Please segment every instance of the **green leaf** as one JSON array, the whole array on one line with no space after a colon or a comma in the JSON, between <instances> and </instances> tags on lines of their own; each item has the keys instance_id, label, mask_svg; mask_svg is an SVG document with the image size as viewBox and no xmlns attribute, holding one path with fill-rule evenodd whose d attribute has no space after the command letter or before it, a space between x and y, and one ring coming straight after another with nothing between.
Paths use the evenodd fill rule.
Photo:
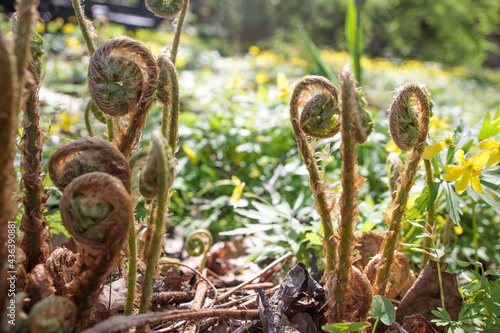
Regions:
<instances>
[{"instance_id":1,"label":"green leaf","mask_svg":"<svg viewBox=\"0 0 500 333\"><path fill-rule=\"evenodd\" d=\"M310 39L305 30L301 24L298 25L298 30L301 37L305 43L315 62L319 69L321 75L326 77L336 83L336 76L324 62L321 57L318 49L311 39Z\"/></svg>"},{"instance_id":2,"label":"green leaf","mask_svg":"<svg viewBox=\"0 0 500 333\"><path fill-rule=\"evenodd\" d=\"M494 199L490 193L489 192L487 190L485 194L482 194L478 193L480 197L494 209L497 214L500 214L500 202L498 199Z\"/></svg>"},{"instance_id":3,"label":"green leaf","mask_svg":"<svg viewBox=\"0 0 500 333\"><path fill-rule=\"evenodd\" d=\"M372 307L371 312L371 316L375 319L380 319L386 326L392 325L396 318L396 314L395 309L390 300L385 297L380 295L373 296L371 307Z\"/></svg>"},{"instance_id":4,"label":"green leaf","mask_svg":"<svg viewBox=\"0 0 500 333\"><path fill-rule=\"evenodd\" d=\"M421 195L416 199L413 207L408 211L407 215L407 219L413 219L424 212L427 208L427 210L434 205L439 189L439 183L433 183L426 186L423 190Z\"/></svg>"},{"instance_id":5,"label":"green leaf","mask_svg":"<svg viewBox=\"0 0 500 333\"><path fill-rule=\"evenodd\" d=\"M491 270L487 270L484 274L485 275L500 276L500 270L496 270L490 269Z\"/></svg>"},{"instance_id":6,"label":"green leaf","mask_svg":"<svg viewBox=\"0 0 500 333\"><path fill-rule=\"evenodd\" d=\"M445 196L447 209L450 216L456 225L460 227L460 217L463 213L459 206L463 202L456 192L452 189L450 184L446 182L442 183Z\"/></svg>"},{"instance_id":7,"label":"green leaf","mask_svg":"<svg viewBox=\"0 0 500 333\"><path fill-rule=\"evenodd\" d=\"M363 329L371 326L372 325L368 322L356 322L352 323L337 323L321 326L324 331L335 333L344 333L361 331Z\"/></svg>"},{"instance_id":8,"label":"green leaf","mask_svg":"<svg viewBox=\"0 0 500 333\"><path fill-rule=\"evenodd\" d=\"M478 139L481 141L496 135L500 132L500 106L499 106L494 117L493 121L491 120L491 116L489 111L487 111L479 134Z\"/></svg>"},{"instance_id":9,"label":"green leaf","mask_svg":"<svg viewBox=\"0 0 500 333\"><path fill-rule=\"evenodd\" d=\"M356 50L356 37L357 15L357 11L356 6L354 0L347 0L347 6L346 19L345 30L346 40L349 47L351 53L354 53Z\"/></svg>"}]
</instances>

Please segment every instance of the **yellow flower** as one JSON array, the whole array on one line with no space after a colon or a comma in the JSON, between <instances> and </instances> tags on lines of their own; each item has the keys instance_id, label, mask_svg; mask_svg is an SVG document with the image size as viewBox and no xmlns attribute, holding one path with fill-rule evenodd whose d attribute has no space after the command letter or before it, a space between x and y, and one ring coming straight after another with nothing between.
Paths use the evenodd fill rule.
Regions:
<instances>
[{"instance_id":1,"label":"yellow flower","mask_svg":"<svg viewBox=\"0 0 500 333\"><path fill-rule=\"evenodd\" d=\"M254 55L258 55L260 52L260 48L257 46L254 45L250 46L248 51L249 51L250 54Z\"/></svg>"},{"instance_id":2,"label":"yellow flower","mask_svg":"<svg viewBox=\"0 0 500 333\"><path fill-rule=\"evenodd\" d=\"M234 176L232 176L231 179L233 182L235 186L235 187L230 198L230 203L234 204L234 203L238 202L241 198L241 195L243 191L245 184L245 182L241 182L241 181L238 177Z\"/></svg>"},{"instance_id":3,"label":"yellow flower","mask_svg":"<svg viewBox=\"0 0 500 333\"><path fill-rule=\"evenodd\" d=\"M80 47L81 44L80 41L76 38L72 36L66 40L66 44L71 47L73 48L77 48Z\"/></svg>"},{"instance_id":4,"label":"yellow flower","mask_svg":"<svg viewBox=\"0 0 500 333\"><path fill-rule=\"evenodd\" d=\"M434 116L430 118L429 125L429 132L432 133L437 131L438 129L443 130L449 129L452 127L449 123L449 116L444 116L446 117L441 118Z\"/></svg>"},{"instance_id":5,"label":"yellow flower","mask_svg":"<svg viewBox=\"0 0 500 333\"><path fill-rule=\"evenodd\" d=\"M435 155L445 148L446 146L450 147L454 147L455 145L455 140L454 133L447 133L444 137L435 144L432 145L427 147L424 152L422 156L423 159L430 160L435 157Z\"/></svg>"},{"instance_id":6,"label":"yellow flower","mask_svg":"<svg viewBox=\"0 0 500 333\"><path fill-rule=\"evenodd\" d=\"M308 66L308 62L301 58L293 57L291 58L290 59L290 63L294 66L296 66L304 68Z\"/></svg>"},{"instance_id":7,"label":"yellow flower","mask_svg":"<svg viewBox=\"0 0 500 333\"><path fill-rule=\"evenodd\" d=\"M260 172L258 168L257 167L253 167L255 168L252 168L250 175L252 178L257 179L260 177Z\"/></svg>"},{"instance_id":8,"label":"yellow flower","mask_svg":"<svg viewBox=\"0 0 500 333\"><path fill-rule=\"evenodd\" d=\"M463 228L462 228L458 226L454 226L454 230L457 235L459 235L463 234Z\"/></svg>"},{"instance_id":9,"label":"yellow flower","mask_svg":"<svg viewBox=\"0 0 500 333\"><path fill-rule=\"evenodd\" d=\"M387 152L391 152L400 153L401 151L402 150L398 148L393 140L392 139L386 144L385 149Z\"/></svg>"},{"instance_id":10,"label":"yellow flower","mask_svg":"<svg viewBox=\"0 0 500 333\"><path fill-rule=\"evenodd\" d=\"M199 161L196 153L193 149L186 145L183 145L182 148L186 154L188 156L191 163L196 165L198 162Z\"/></svg>"},{"instance_id":11,"label":"yellow flower","mask_svg":"<svg viewBox=\"0 0 500 333\"><path fill-rule=\"evenodd\" d=\"M71 127L74 122L79 119L79 116L77 115L72 115L70 116L64 112L60 114L62 115L61 116L62 122L59 127L64 131L66 132L70 132Z\"/></svg>"},{"instance_id":12,"label":"yellow flower","mask_svg":"<svg viewBox=\"0 0 500 333\"><path fill-rule=\"evenodd\" d=\"M289 86L288 81L284 73L280 72L277 76L277 86L278 88L277 97L281 99L285 98L290 87Z\"/></svg>"},{"instance_id":13,"label":"yellow flower","mask_svg":"<svg viewBox=\"0 0 500 333\"><path fill-rule=\"evenodd\" d=\"M489 151L491 154L491 156L488 162L487 166L490 167L497 165L500 161L500 140L494 140L490 139L480 143L479 146L481 149Z\"/></svg>"},{"instance_id":14,"label":"yellow flower","mask_svg":"<svg viewBox=\"0 0 500 333\"><path fill-rule=\"evenodd\" d=\"M255 82L258 84L263 84L269 81L270 79L269 75L265 73L261 72L260 72L256 75L255 80Z\"/></svg>"},{"instance_id":15,"label":"yellow flower","mask_svg":"<svg viewBox=\"0 0 500 333\"><path fill-rule=\"evenodd\" d=\"M66 34L72 33L76 28L74 24L70 23L67 23L63 25L62 30L63 33Z\"/></svg>"},{"instance_id":16,"label":"yellow flower","mask_svg":"<svg viewBox=\"0 0 500 333\"><path fill-rule=\"evenodd\" d=\"M45 31L45 24L41 23L43 22L37 21L35 25L35 28L38 33L43 34Z\"/></svg>"},{"instance_id":17,"label":"yellow flower","mask_svg":"<svg viewBox=\"0 0 500 333\"><path fill-rule=\"evenodd\" d=\"M236 73L233 76L232 82L226 85L226 89L232 89L240 87L246 75L245 73L240 74Z\"/></svg>"},{"instance_id":18,"label":"yellow flower","mask_svg":"<svg viewBox=\"0 0 500 333\"><path fill-rule=\"evenodd\" d=\"M459 164L458 166L452 165L442 167L447 173L443 175L443 178L448 181L456 181L455 185L457 193L460 194L464 192L471 183L473 189L482 194L486 193L482 187L478 176L481 174L481 170L485 167L491 154L489 151L484 151L480 152L473 157L466 160L464 157L464 152L461 148L454 155Z\"/></svg>"}]
</instances>

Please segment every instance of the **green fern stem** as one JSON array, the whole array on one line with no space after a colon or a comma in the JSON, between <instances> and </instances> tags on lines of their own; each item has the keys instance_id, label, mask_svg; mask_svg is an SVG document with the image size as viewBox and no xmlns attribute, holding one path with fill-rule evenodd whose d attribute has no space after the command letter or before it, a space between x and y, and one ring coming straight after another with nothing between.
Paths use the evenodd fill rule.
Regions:
<instances>
[{"instance_id":1,"label":"green fern stem","mask_svg":"<svg viewBox=\"0 0 500 333\"><path fill-rule=\"evenodd\" d=\"M377 273L374 288L375 294L385 295L387 285L390 271L394 258L394 253L401 237L401 223L405 216L409 192L413 184L413 180L419 168L419 163L422 155L426 147L426 139L428 132L428 128L430 113L430 101L426 90L414 84L408 83L399 89L396 94L390 109L389 119L391 135L398 146L402 148L398 143L400 140L393 134L402 132L400 125L404 125L405 131L410 132L418 131L418 137L414 140L415 135L410 135L410 140L414 145L407 161L405 170L401 177L401 182L393 204L389 209L388 215L390 220L389 225L389 230L381 256L385 259ZM415 118L418 124L418 129L408 128L409 125L414 123ZM413 97L416 105L412 106L410 102L410 97ZM409 115L412 117L410 121L404 118ZM408 146L409 142L403 142L404 147Z\"/></svg>"},{"instance_id":2,"label":"green fern stem","mask_svg":"<svg viewBox=\"0 0 500 333\"><path fill-rule=\"evenodd\" d=\"M338 103L338 90L332 83L325 78L320 76L309 76L304 78L295 86L290 103L290 118L292 126L296 139L298 147L310 176L310 186L316 201L315 205L322 222L324 234L323 244L325 253L325 275L335 270L335 265L337 260L336 245L333 228L333 221L331 213L332 207L332 201L325 182L321 179L321 175L314 156L314 152L310 149L308 140L302 128L301 116L299 116L299 107L304 107L308 104L307 95L315 89L332 96L336 106ZM322 133L331 131L322 128L318 131ZM338 127L338 123L331 122L332 126ZM334 115L334 111L329 117L331 119ZM324 107L323 103L318 107ZM336 133L332 132L332 136Z\"/></svg>"},{"instance_id":3,"label":"green fern stem","mask_svg":"<svg viewBox=\"0 0 500 333\"><path fill-rule=\"evenodd\" d=\"M172 44L171 56L170 58L173 64L175 64L181 36L183 26L189 5L189 0L183 0L182 3L182 7L180 12L176 20L177 25L176 23L174 38Z\"/></svg>"},{"instance_id":4,"label":"green fern stem","mask_svg":"<svg viewBox=\"0 0 500 333\"><path fill-rule=\"evenodd\" d=\"M128 241L129 245L128 252L128 279L127 294L124 315L130 315L132 314L135 298L135 291L137 276L137 255L136 234L134 217L132 215L131 218L128 236Z\"/></svg>"},{"instance_id":5,"label":"green fern stem","mask_svg":"<svg viewBox=\"0 0 500 333\"><path fill-rule=\"evenodd\" d=\"M96 32L91 22L86 18L82 7L81 0L72 0L72 3L77 21L83 36L90 58L96 50L96 45L95 40L97 36Z\"/></svg>"},{"instance_id":6,"label":"green fern stem","mask_svg":"<svg viewBox=\"0 0 500 333\"><path fill-rule=\"evenodd\" d=\"M156 268L159 254L164 233L165 221L165 217L170 198L169 191L173 182L174 176L174 170L172 163L174 159L171 150L167 148L166 140L162 135L160 131L155 130L152 135L153 141L153 145L151 150L149 159L155 160L155 163L148 163L149 168L146 168L142 173L155 173L159 184L158 195L158 204L154 215L153 213L155 227L150 249L150 254L147 263L140 304L139 313L146 313L149 308L149 302L151 297L153 276Z\"/></svg>"},{"instance_id":7,"label":"green fern stem","mask_svg":"<svg viewBox=\"0 0 500 333\"><path fill-rule=\"evenodd\" d=\"M435 217L434 218L435 212L435 205L436 204L432 203L427 212L426 219L425 228L427 235L434 235ZM423 243L423 247L424 251L422 255L421 264L421 273L430 258L428 251L429 251L432 245L432 238L425 237ZM429 186L433 183L434 179L431 163L432 162L428 160L424 160L424 164L426 173L426 182Z\"/></svg>"}]
</instances>

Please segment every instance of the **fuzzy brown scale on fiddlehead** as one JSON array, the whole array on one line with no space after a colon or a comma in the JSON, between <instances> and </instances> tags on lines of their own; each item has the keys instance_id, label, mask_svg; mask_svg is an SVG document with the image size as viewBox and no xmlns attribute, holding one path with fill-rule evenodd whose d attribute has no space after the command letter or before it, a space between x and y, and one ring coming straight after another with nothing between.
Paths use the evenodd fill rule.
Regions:
<instances>
[{"instance_id":1,"label":"fuzzy brown scale on fiddlehead","mask_svg":"<svg viewBox=\"0 0 500 333\"><path fill-rule=\"evenodd\" d=\"M112 116L121 116L128 115L129 119L126 129L119 127L115 141L121 152L128 157L139 139L141 130L145 123L154 99L157 86L158 74L155 60L150 50L141 43L127 36L117 36L101 45L93 55L90 62L88 75L89 79L89 88L92 98L101 111Z\"/></svg>"},{"instance_id":2,"label":"fuzzy brown scale on fiddlehead","mask_svg":"<svg viewBox=\"0 0 500 333\"><path fill-rule=\"evenodd\" d=\"M92 172L77 177L65 188L60 204L61 215L64 226L80 245L80 255L76 269L77 278L68 285L68 296L78 305L77 320L81 325L89 315L90 307L99 295L100 288L106 277L114 267L119 257L129 229L129 224L133 219L132 201L129 194L119 179L108 174L100 172Z\"/></svg>"},{"instance_id":3,"label":"fuzzy brown scale on fiddlehead","mask_svg":"<svg viewBox=\"0 0 500 333\"><path fill-rule=\"evenodd\" d=\"M83 174L97 171L107 173L120 179L127 190L130 190L130 183L131 173L129 165L123 154L118 151L112 144L104 140L96 138L89 138L87 139L77 140L59 147L51 156L48 163L48 168L51 179L58 188L62 190L75 178Z\"/></svg>"},{"instance_id":4,"label":"fuzzy brown scale on fiddlehead","mask_svg":"<svg viewBox=\"0 0 500 333\"><path fill-rule=\"evenodd\" d=\"M299 150L310 175L310 186L317 201L315 205L321 219L324 232L324 247L326 256L325 261L325 273L335 270L335 263L337 259L336 250L331 211L331 196L327 190L327 186L321 178L321 173L316 163L316 158L306 135L301 128L300 119L299 108L306 106L310 99L316 95L325 93L330 95L337 105L338 101L338 89L329 81L325 78L320 76L309 76L304 78L295 86L290 103L290 119Z\"/></svg>"},{"instance_id":5,"label":"fuzzy brown scale on fiddlehead","mask_svg":"<svg viewBox=\"0 0 500 333\"><path fill-rule=\"evenodd\" d=\"M72 332L74 328L74 323L76 315L77 309L74 303L67 298L60 296L52 296L42 300L35 305L29 313L28 320L29 331L32 333L55 333Z\"/></svg>"},{"instance_id":6,"label":"fuzzy brown scale on fiddlehead","mask_svg":"<svg viewBox=\"0 0 500 333\"><path fill-rule=\"evenodd\" d=\"M170 18L174 16L180 12L182 5L182 0L146 0L146 5L151 12L160 17L166 18Z\"/></svg>"},{"instance_id":7,"label":"fuzzy brown scale on fiddlehead","mask_svg":"<svg viewBox=\"0 0 500 333\"><path fill-rule=\"evenodd\" d=\"M211 234L208 230L199 229L190 233L186 239L184 246L189 255L194 256L198 256L203 255L202 261L201 261L199 269L202 272L205 266L207 255L210 250L213 244L213 238Z\"/></svg>"}]
</instances>

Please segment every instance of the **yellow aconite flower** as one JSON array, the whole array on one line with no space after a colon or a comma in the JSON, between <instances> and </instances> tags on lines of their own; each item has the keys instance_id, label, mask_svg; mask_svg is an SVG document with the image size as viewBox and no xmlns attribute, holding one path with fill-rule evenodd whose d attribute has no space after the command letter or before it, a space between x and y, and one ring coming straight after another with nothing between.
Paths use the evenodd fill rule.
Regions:
<instances>
[{"instance_id":1,"label":"yellow aconite flower","mask_svg":"<svg viewBox=\"0 0 500 333\"><path fill-rule=\"evenodd\" d=\"M231 179L233 182L235 186L235 187L230 198L230 203L235 203L241 199L241 197L245 184L245 182L241 182L241 181L238 177L234 176L232 176Z\"/></svg>"},{"instance_id":2,"label":"yellow aconite flower","mask_svg":"<svg viewBox=\"0 0 500 333\"><path fill-rule=\"evenodd\" d=\"M76 28L74 24L70 23L65 23L62 28L62 32L65 34L69 34L73 32Z\"/></svg>"},{"instance_id":3,"label":"yellow aconite flower","mask_svg":"<svg viewBox=\"0 0 500 333\"><path fill-rule=\"evenodd\" d=\"M442 167L447 173L443 175L443 178L448 181L456 181L455 185L457 193L460 194L464 192L471 183L473 189L482 194L486 193L482 187L478 176L481 174L481 170L485 167L491 154L489 151L484 151L480 152L473 157L466 160L464 157L464 152L461 148L454 155L459 164L458 166L452 165Z\"/></svg>"},{"instance_id":4,"label":"yellow aconite flower","mask_svg":"<svg viewBox=\"0 0 500 333\"><path fill-rule=\"evenodd\" d=\"M73 48L77 48L80 47L81 44L80 41L76 38L72 36L66 40L66 44L71 47Z\"/></svg>"},{"instance_id":5,"label":"yellow aconite flower","mask_svg":"<svg viewBox=\"0 0 500 333\"><path fill-rule=\"evenodd\" d=\"M249 47L249 53L253 55L258 55L260 52L260 48L257 46L253 45Z\"/></svg>"},{"instance_id":6,"label":"yellow aconite flower","mask_svg":"<svg viewBox=\"0 0 500 333\"><path fill-rule=\"evenodd\" d=\"M44 24L41 22L37 21L35 24L35 28L37 32L41 34L45 32L45 24Z\"/></svg>"},{"instance_id":7,"label":"yellow aconite flower","mask_svg":"<svg viewBox=\"0 0 500 333\"><path fill-rule=\"evenodd\" d=\"M263 84L269 81L270 79L269 75L265 73L261 72L260 72L256 75L255 80L255 82L258 84Z\"/></svg>"},{"instance_id":8,"label":"yellow aconite flower","mask_svg":"<svg viewBox=\"0 0 500 333\"><path fill-rule=\"evenodd\" d=\"M237 88L241 86L246 76L245 72L241 74L235 73L233 76L232 82L231 82L224 88L228 89L232 89Z\"/></svg>"},{"instance_id":9,"label":"yellow aconite flower","mask_svg":"<svg viewBox=\"0 0 500 333\"><path fill-rule=\"evenodd\" d=\"M444 137L435 144L432 145L427 147L424 152L422 156L423 159L430 160L438 153L447 146L450 147L454 147L455 145L455 138L453 133L447 133Z\"/></svg>"},{"instance_id":10,"label":"yellow aconite flower","mask_svg":"<svg viewBox=\"0 0 500 333\"><path fill-rule=\"evenodd\" d=\"M487 166L490 167L497 165L500 161L500 140L494 140L490 139L480 143L479 146L481 149L489 151L491 154L491 156L488 162Z\"/></svg>"},{"instance_id":11,"label":"yellow aconite flower","mask_svg":"<svg viewBox=\"0 0 500 333\"><path fill-rule=\"evenodd\" d=\"M386 144L385 149L387 152L391 152L400 153L401 151L402 150L398 148L393 140L392 139Z\"/></svg>"},{"instance_id":12,"label":"yellow aconite flower","mask_svg":"<svg viewBox=\"0 0 500 333\"><path fill-rule=\"evenodd\" d=\"M198 162L198 158L196 153L193 149L186 145L183 145L182 148L186 154L189 158L190 162L193 164L197 164Z\"/></svg>"},{"instance_id":13,"label":"yellow aconite flower","mask_svg":"<svg viewBox=\"0 0 500 333\"><path fill-rule=\"evenodd\" d=\"M73 123L79 119L79 116L77 115L72 115L70 116L64 112L62 114L61 112L61 117L62 123L57 127L60 127L63 131L68 132L70 132L71 127Z\"/></svg>"},{"instance_id":14,"label":"yellow aconite flower","mask_svg":"<svg viewBox=\"0 0 500 333\"><path fill-rule=\"evenodd\" d=\"M449 123L449 116L446 116L441 118L434 116L430 118L429 123L429 132L432 133L437 131L438 129L443 130L449 129L452 127Z\"/></svg>"},{"instance_id":15,"label":"yellow aconite flower","mask_svg":"<svg viewBox=\"0 0 500 333\"><path fill-rule=\"evenodd\" d=\"M281 99L285 98L289 89L289 86L288 81L284 73L280 72L277 76L277 86L278 88L277 97Z\"/></svg>"}]
</instances>

